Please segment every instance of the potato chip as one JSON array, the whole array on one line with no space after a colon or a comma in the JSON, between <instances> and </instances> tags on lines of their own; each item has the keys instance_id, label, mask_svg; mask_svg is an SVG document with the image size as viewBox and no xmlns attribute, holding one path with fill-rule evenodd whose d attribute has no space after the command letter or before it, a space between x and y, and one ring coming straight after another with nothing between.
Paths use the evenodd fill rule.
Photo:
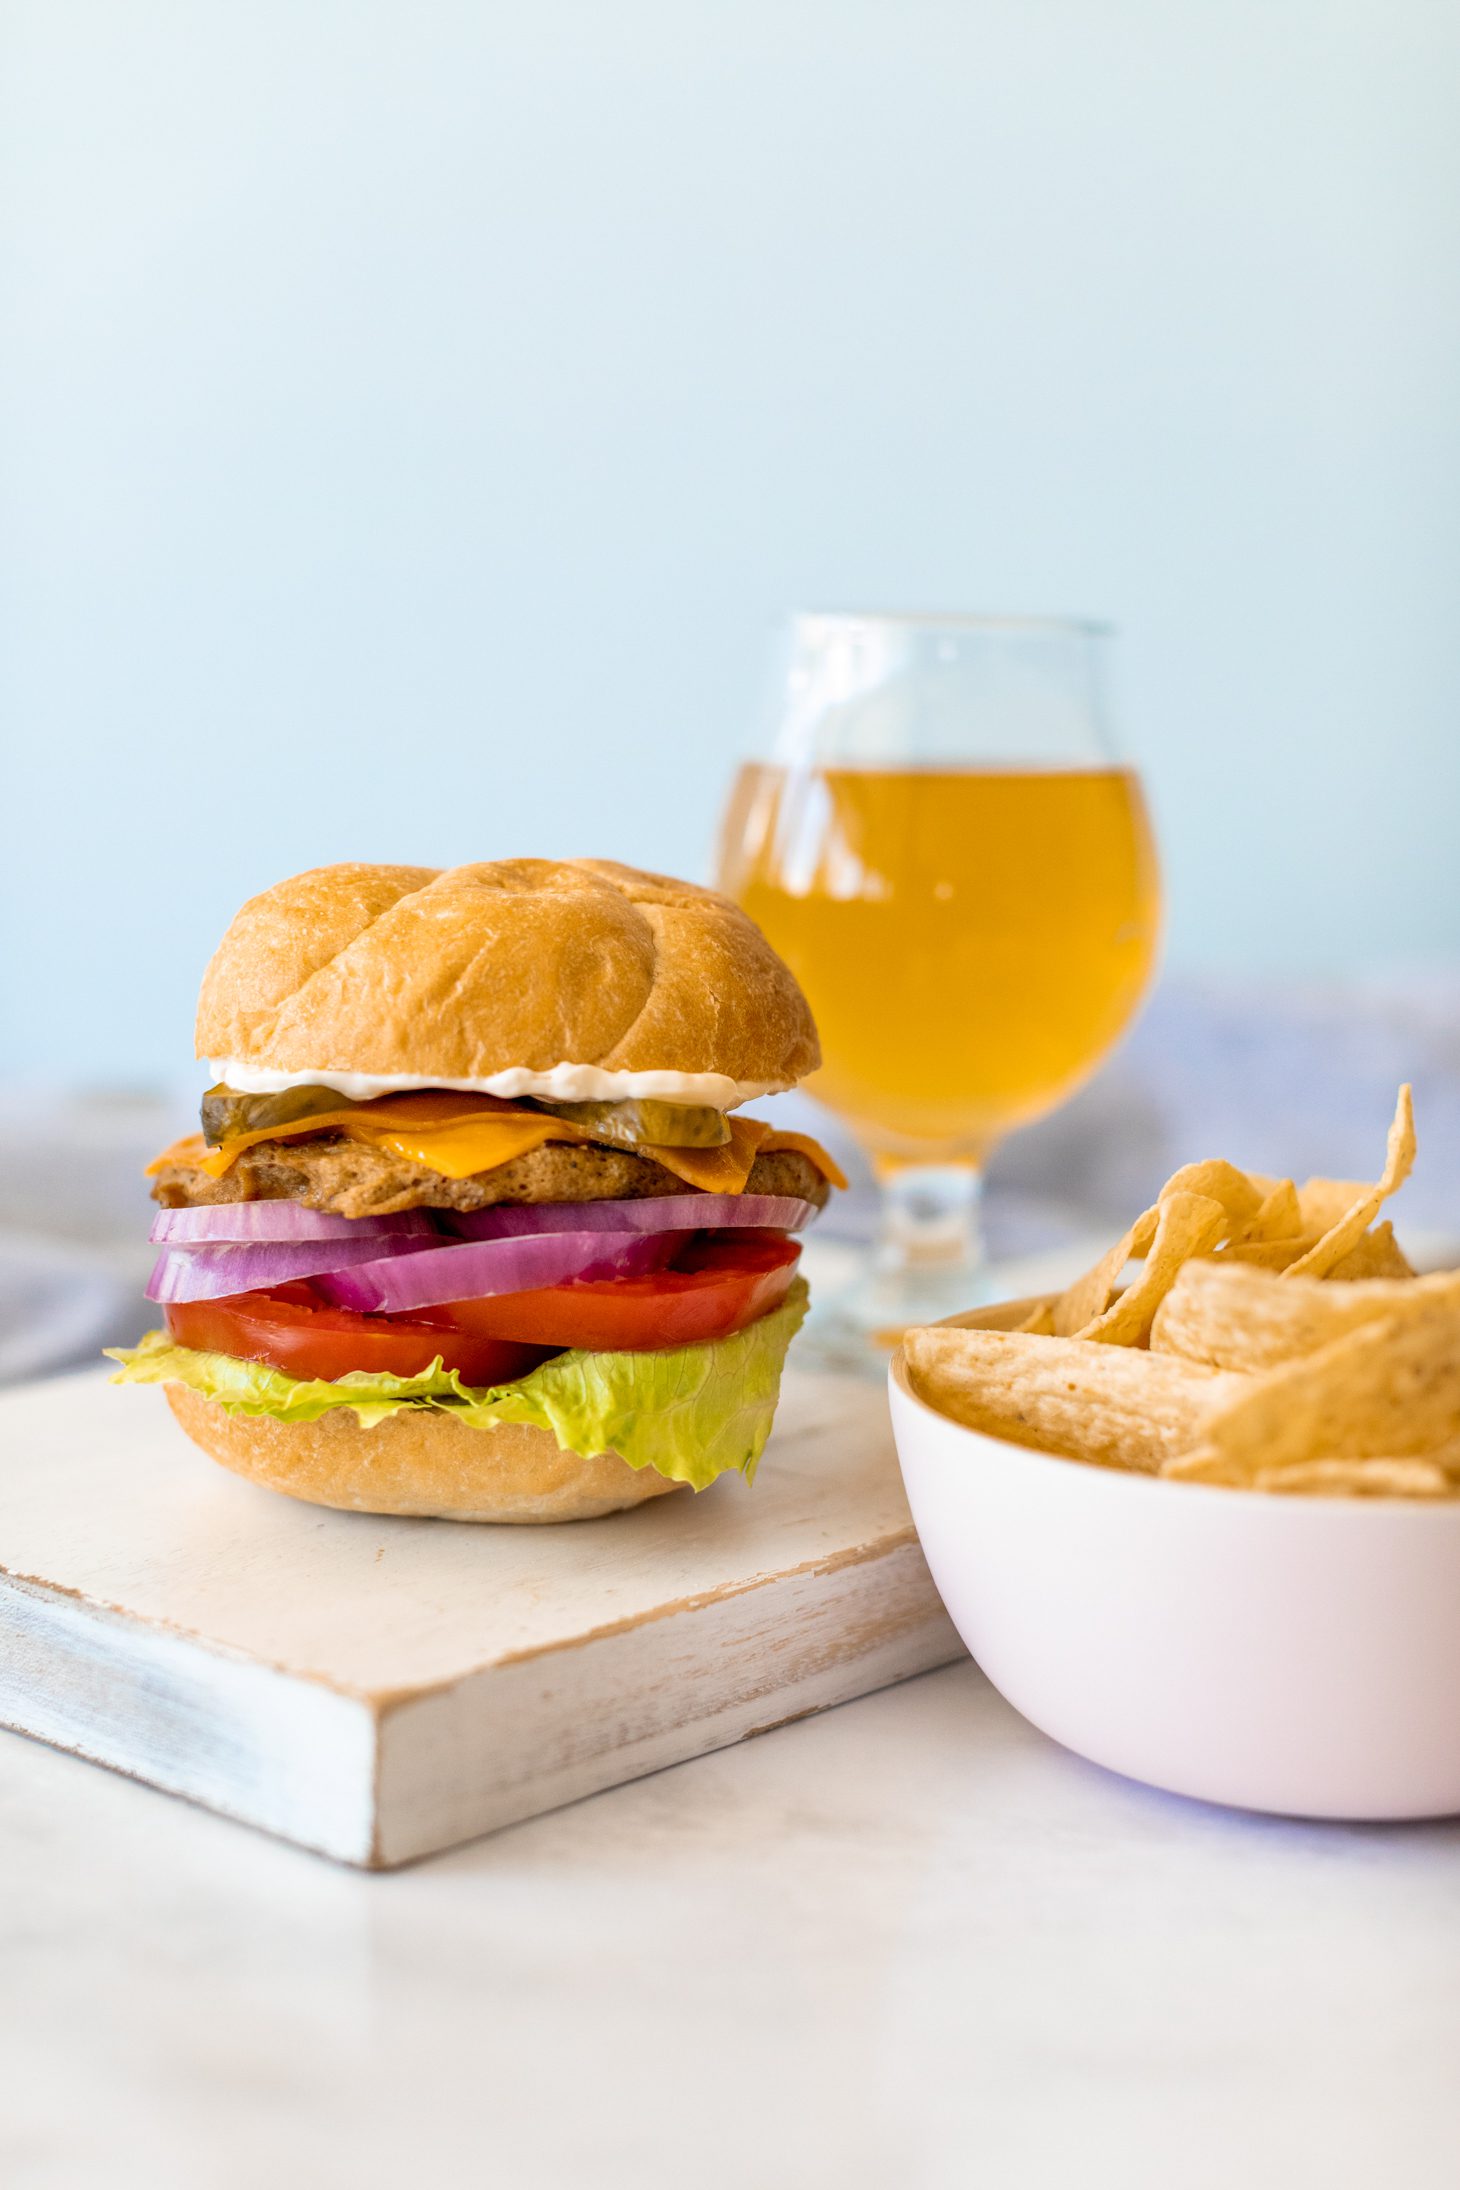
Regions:
<instances>
[{"instance_id":1,"label":"potato chip","mask_svg":"<svg viewBox=\"0 0 1460 2190\"><path fill-rule=\"evenodd\" d=\"M1413 1278L1416 1273L1398 1245L1391 1225L1387 1220L1364 1233L1347 1253L1326 1273L1328 1279L1344 1281L1359 1278ZM1224 1247L1220 1259L1274 1271L1290 1271L1323 1238L1321 1233L1310 1231L1291 1238L1247 1239Z\"/></svg>"},{"instance_id":2,"label":"potato chip","mask_svg":"<svg viewBox=\"0 0 1460 2190\"><path fill-rule=\"evenodd\" d=\"M1445 1469L1428 1456L1418 1458L1318 1459L1276 1468L1259 1469L1252 1487L1279 1494L1338 1495L1365 1497L1454 1497L1460 1489Z\"/></svg>"},{"instance_id":3,"label":"potato chip","mask_svg":"<svg viewBox=\"0 0 1460 2190\"><path fill-rule=\"evenodd\" d=\"M1062 1338L1070 1337L1101 1315L1109 1305L1128 1261L1144 1256L1154 1239L1158 1218L1158 1206L1153 1206L1140 1216L1121 1239L1101 1259L1054 1302L1049 1312L1051 1333Z\"/></svg>"},{"instance_id":4,"label":"potato chip","mask_svg":"<svg viewBox=\"0 0 1460 2190\"><path fill-rule=\"evenodd\" d=\"M1199 1444L1162 1462L1157 1471L1163 1479L1194 1482L1216 1486L1251 1488L1257 1463L1244 1456L1232 1456L1209 1445Z\"/></svg>"},{"instance_id":5,"label":"potato chip","mask_svg":"<svg viewBox=\"0 0 1460 2190\"><path fill-rule=\"evenodd\" d=\"M1416 1146L1410 1085L1401 1086L1394 1118L1389 1131L1384 1170L1378 1182L1361 1193L1304 1256L1289 1268L1287 1275L1323 1277L1348 1255L1375 1219L1383 1202L1403 1184L1412 1169Z\"/></svg>"},{"instance_id":6,"label":"potato chip","mask_svg":"<svg viewBox=\"0 0 1460 2190\"><path fill-rule=\"evenodd\" d=\"M1191 1258L1207 1253L1227 1231L1232 1218L1221 1202L1204 1194L1179 1191L1162 1197L1158 1204L1156 1228L1142 1274L1105 1311L1075 1334L1078 1338L1131 1347L1144 1346L1149 1336L1153 1317ZM1211 1165L1191 1168L1210 1171Z\"/></svg>"},{"instance_id":7,"label":"potato chip","mask_svg":"<svg viewBox=\"0 0 1460 2190\"><path fill-rule=\"evenodd\" d=\"M1252 1216L1243 1227L1240 1236L1242 1244L1287 1241L1297 1238L1304 1230L1296 1185L1290 1178L1276 1182L1264 1196Z\"/></svg>"},{"instance_id":8,"label":"potato chip","mask_svg":"<svg viewBox=\"0 0 1460 2190\"><path fill-rule=\"evenodd\" d=\"M1244 1241L1231 1244L1222 1251L1221 1260L1225 1263L1235 1263L1277 1272L1286 1271L1315 1245L1320 1234L1310 1233L1293 1239Z\"/></svg>"},{"instance_id":9,"label":"potato chip","mask_svg":"<svg viewBox=\"0 0 1460 2190\"><path fill-rule=\"evenodd\" d=\"M1266 1271L1220 1258L1188 1263L1155 1316L1151 1346L1211 1366L1257 1374L1288 1360L1311 1354L1364 1323L1411 1310L1436 1297L1460 1306L1460 1273L1443 1273L1424 1280L1377 1279L1340 1284L1316 1279L1282 1279Z\"/></svg>"},{"instance_id":10,"label":"potato chip","mask_svg":"<svg viewBox=\"0 0 1460 2190\"><path fill-rule=\"evenodd\" d=\"M1202 1441L1255 1469L1316 1458L1412 1457L1460 1435L1460 1308L1453 1288L1412 1299L1392 1313L1348 1331L1321 1348L1240 1383L1237 1396L1222 1405L1206 1424ZM1403 1296L1413 1296L1424 1285L1422 1280L1395 1287Z\"/></svg>"},{"instance_id":11,"label":"potato chip","mask_svg":"<svg viewBox=\"0 0 1460 2190\"><path fill-rule=\"evenodd\" d=\"M1334 1495L1368 1497L1452 1498L1460 1495L1460 1469L1446 1463L1446 1454L1460 1459L1460 1447L1410 1458L1376 1456L1364 1459L1326 1457L1268 1467L1202 1446L1165 1463L1159 1471L1164 1479L1290 1495Z\"/></svg>"},{"instance_id":12,"label":"potato chip","mask_svg":"<svg viewBox=\"0 0 1460 2190\"><path fill-rule=\"evenodd\" d=\"M928 1403L969 1427L1069 1457L1150 1472L1195 1442L1208 1415L1241 1386L1241 1381L1177 1358L1119 1346L1094 1347L1079 1339L936 1326L909 1331L903 1343L912 1384Z\"/></svg>"},{"instance_id":13,"label":"potato chip","mask_svg":"<svg viewBox=\"0 0 1460 2190\"><path fill-rule=\"evenodd\" d=\"M1386 1220L1362 1235L1355 1245L1328 1273L1329 1279L1344 1281L1372 1278L1415 1279L1416 1273L1396 1241L1392 1224Z\"/></svg>"},{"instance_id":14,"label":"potato chip","mask_svg":"<svg viewBox=\"0 0 1460 2190\"><path fill-rule=\"evenodd\" d=\"M1158 1198L1157 1207L1178 1195L1199 1195L1219 1203L1230 1220L1235 1235L1248 1236L1248 1229L1264 1203L1264 1192L1248 1175L1222 1159L1210 1159L1182 1167L1167 1181ZM1295 1223L1290 1229L1295 1231L1299 1228Z\"/></svg>"},{"instance_id":15,"label":"potato chip","mask_svg":"<svg viewBox=\"0 0 1460 2190\"><path fill-rule=\"evenodd\" d=\"M1460 1492L1460 1439L1455 1439L1438 1446L1428 1448L1418 1457L1426 1463L1442 1470L1453 1487Z\"/></svg>"},{"instance_id":16,"label":"potato chip","mask_svg":"<svg viewBox=\"0 0 1460 2190\"><path fill-rule=\"evenodd\" d=\"M1152 1296L1159 1301L1181 1261L1209 1252L1223 1242L1276 1242L1298 1229L1297 1191L1291 1180L1274 1181L1244 1172L1223 1159L1208 1159L1179 1168L1164 1185L1157 1201L1101 1259L1049 1307L1034 1311L1021 1328L1030 1335L1092 1336L1110 1343L1143 1344L1150 1319L1142 1310ZM1152 1254L1165 1205L1179 1203L1185 1213L1166 1229L1161 1276L1136 1281L1137 1304L1125 1309L1115 1296L1126 1264ZM1225 1219L1214 1234L1205 1222L1189 1233L1189 1204L1194 1198L1219 1205ZM1317 1231L1309 1238L1271 1255L1274 1267L1283 1267L1317 1242ZM1178 1251L1176 1242L1185 1235L1193 1243Z\"/></svg>"}]
</instances>

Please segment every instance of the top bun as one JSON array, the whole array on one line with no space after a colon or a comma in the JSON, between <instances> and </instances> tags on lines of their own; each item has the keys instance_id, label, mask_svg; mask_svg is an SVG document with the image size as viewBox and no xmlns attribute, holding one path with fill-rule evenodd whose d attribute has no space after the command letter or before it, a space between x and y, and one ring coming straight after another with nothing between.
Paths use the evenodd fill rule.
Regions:
<instances>
[{"instance_id":1,"label":"top bun","mask_svg":"<svg viewBox=\"0 0 1460 2190\"><path fill-rule=\"evenodd\" d=\"M752 921L729 899L693 885L606 861L520 859L445 869L349 863L309 871L266 890L238 912L204 974L196 1026L197 1054L271 1072L422 1076L445 1081L481 1079L516 1068L545 1073L564 1062L626 1072L710 1073L775 1089L792 1085L821 1061L813 1019L797 981Z\"/></svg>"}]
</instances>

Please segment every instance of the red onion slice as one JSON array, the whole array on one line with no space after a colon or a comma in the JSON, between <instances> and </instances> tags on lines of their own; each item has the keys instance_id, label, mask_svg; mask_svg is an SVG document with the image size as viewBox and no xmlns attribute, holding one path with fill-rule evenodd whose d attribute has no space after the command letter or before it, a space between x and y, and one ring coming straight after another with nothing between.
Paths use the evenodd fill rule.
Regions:
<instances>
[{"instance_id":1,"label":"red onion slice","mask_svg":"<svg viewBox=\"0 0 1460 2190\"><path fill-rule=\"evenodd\" d=\"M379 1260L383 1241L377 1236L368 1239L167 1247L155 1265L145 1294L148 1299L162 1304L228 1297L338 1270L353 1262ZM395 1252L403 1262L422 1244L430 1247L430 1238L423 1243L411 1238L400 1241Z\"/></svg>"},{"instance_id":2,"label":"red onion slice","mask_svg":"<svg viewBox=\"0 0 1460 2190\"><path fill-rule=\"evenodd\" d=\"M468 1239L489 1240L567 1231L630 1233L754 1227L792 1232L801 1229L817 1212L816 1205L800 1198L780 1196L719 1195L697 1192L637 1199L492 1207L474 1212L443 1210L436 1212L441 1227Z\"/></svg>"},{"instance_id":3,"label":"red onion slice","mask_svg":"<svg viewBox=\"0 0 1460 2190\"><path fill-rule=\"evenodd\" d=\"M172 1246L280 1242L296 1243L437 1236L437 1228L429 1211L417 1210L355 1218L313 1210L288 1200L256 1201L162 1210L156 1217L149 1236L154 1243Z\"/></svg>"},{"instance_id":4,"label":"red onion slice","mask_svg":"<svg viewBox=\"0 0 1460 2190\"><path fill-rule=\"evenodd\" d=\"M662 1233L585 1232L581 1230L453 1244L337 1269L318 1278L318 1290L334 1304L365 1312L400 1313L452 1301L493 1296L554 1285L573 1279L628 1277L661 1266L672 1249L673 1237Z\"/></svg>"}]
</instances>

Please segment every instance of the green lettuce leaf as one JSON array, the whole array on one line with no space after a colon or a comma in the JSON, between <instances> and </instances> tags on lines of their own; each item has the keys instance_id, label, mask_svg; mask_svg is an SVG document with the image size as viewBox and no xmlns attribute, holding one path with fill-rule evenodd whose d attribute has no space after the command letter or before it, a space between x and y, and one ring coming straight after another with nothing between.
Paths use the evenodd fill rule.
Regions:
<instances>
[{"instance_id":1,"label":"green lettuce leaf","mask_svg":"<svg viewBox=\"0 0 1460 2190\"><path fill-rule=\"evenodd\" d=\"M700 1489L731 1468L752 1479L772 1425L786 1349L807 1312L806 1282L798 1276L780 1307L728 1339L657 1352L565 1352L515 1382L492 1388L472 1388L438 1361L412 1378L355 1371L335 1381L295 1379L265 1364L178 1346L165 1331L149 1332L133 1350L108 1350L120 1366L114 1383L180 1382L235 1414L306 1423L337 1407L349 1407L366 1428L405 1406L447 1411L467 1426L487 1431L502 1421L549 1429L560 1447L590 1455L613 1449L634 1469L646 1467Z\"/></svg>"}]
</instances>

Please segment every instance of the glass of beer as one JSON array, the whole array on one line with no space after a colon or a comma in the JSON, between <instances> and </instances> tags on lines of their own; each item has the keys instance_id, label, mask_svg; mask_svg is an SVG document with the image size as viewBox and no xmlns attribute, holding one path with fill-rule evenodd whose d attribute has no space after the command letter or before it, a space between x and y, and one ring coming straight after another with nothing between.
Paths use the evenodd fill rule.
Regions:
<instances>
[{"instance_id":1,"label":"glass of beer","mask_svg":"<svg viewBox=\"0 0 1460 2190\"><path fill-rule=\"evenodd\" d=\"M1064 1102L1096 1068L1133 1016L1154 970L1160 918L1159 875L1139 779L1113 757L1101 687L1107 631L1091 623L1039 618L814 614L796 618L772 756L741 768L721 826L717 882L753 916L802 982L819 1025L824 1061L808 1090L843 1118L869 1156L882 1188L881 1235L863 1282L835 1305L841 1338L894 1344L901 1329L999 1296L998 1278L983 1265L978 1220L981 1169L1000 1138Z\"/></svg>"}]
</instances>

